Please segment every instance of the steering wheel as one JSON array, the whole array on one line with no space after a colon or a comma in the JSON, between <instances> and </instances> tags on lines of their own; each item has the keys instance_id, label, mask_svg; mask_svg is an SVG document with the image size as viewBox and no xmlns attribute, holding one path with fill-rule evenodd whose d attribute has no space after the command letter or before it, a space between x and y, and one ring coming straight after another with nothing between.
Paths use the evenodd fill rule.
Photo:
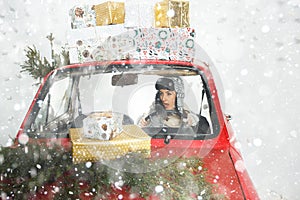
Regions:
<instances>
[{"instance_id":1,"label":"steering wheel","mask_svg":"<svg viewBox=\"0 0 300 200\"><path fill-rule=\"evenodd\" d=\"M134 120L129 116L125 114L123 114L123 118L122 125L127 125L134 124Z\"/></svg>"}]
</instances>

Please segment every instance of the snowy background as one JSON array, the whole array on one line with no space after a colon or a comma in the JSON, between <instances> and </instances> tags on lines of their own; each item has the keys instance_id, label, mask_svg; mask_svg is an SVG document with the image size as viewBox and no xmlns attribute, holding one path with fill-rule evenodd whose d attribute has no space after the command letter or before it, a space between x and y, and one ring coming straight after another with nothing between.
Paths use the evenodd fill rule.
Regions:
<instances>
[{"instance_id":1,"label":"snowy background","mask_svg":"<svg viewBox=\"0 0 300 200\"><path fill-rule=\"evenodd\" d=\"M300 0L190 0L191 16L191 24L197 33L197 42L208 54L215 63L222 81L225 95L225 111L233 116L232 124L239 141L238 146L241 150L249 173L256 187L261 199L288 199L292 200L300 199L300 157L298 148L300 144L300 92ZM14 137L29 107L31 101L36 91L35 81L26 74L21 73L19 64L23 62L25 58L23 49L27 46L34 44L41 52L43 56L50 57L50 46L46 36L53 32L56 47L63 46L67 39L69 26L68 21L68 11L74 5L100 3L104 0L92 1L34 0L0 0L1 11L0 16L0 83L1 87L0 102L0 145L7 145L10 137Z\"/></svg>"}]
</instances>

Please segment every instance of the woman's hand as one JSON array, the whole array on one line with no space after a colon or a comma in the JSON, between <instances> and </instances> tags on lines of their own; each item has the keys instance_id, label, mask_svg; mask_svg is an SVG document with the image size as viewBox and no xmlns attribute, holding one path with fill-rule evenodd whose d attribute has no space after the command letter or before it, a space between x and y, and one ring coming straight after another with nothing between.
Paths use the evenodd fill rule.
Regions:
<instances>
[{"instance_id":1,"label":"woman's hand","mask_svg":"<svg viewBox=\"0 0 300 200\"><path fill-rule=\"evenodd\" d=\"M139 126L141 127L145 127L149 125L150 121L149 123L149 119L148 121L146 120L144 119L146 118L142 118L139 122Z\"/></svg>"},{"instance_id":2,"label":"woman's hand","mask_svg":"<svg viewBox=\"0 0 300 200\"><path fill-rule=\"evenodd\" d=\"M189 126L193 126L197 125L198 121L199 121L197 116L190 113L187 115L187 125Z\"/></svg>"}]
</instances>

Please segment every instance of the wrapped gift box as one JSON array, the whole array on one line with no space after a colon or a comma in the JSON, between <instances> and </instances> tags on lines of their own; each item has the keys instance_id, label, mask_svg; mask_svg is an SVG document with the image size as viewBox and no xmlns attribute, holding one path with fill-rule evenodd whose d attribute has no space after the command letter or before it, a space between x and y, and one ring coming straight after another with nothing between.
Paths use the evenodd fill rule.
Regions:
<instances>
[{"instance_id":1,"label":"wrapped gift box","mask_svg":"<svg viewBox=\"0 0 300 200\"><path fill-rule=\"evenodd\" d=\"M145 28L149 28L153 27L154 19L153 8L154 10L155 1L135 0L125 0L125 18L124 27L129 28L134 28L138 27Z\"/></svg>"},{"instance_id":2,"label":"wrapped gift box","mask_svg":"<svg viewBox=\"0 0 300 200\"><path fill-rule=\"evenodd\" d=\"M155 6L154 12L155 18L155 27L162 28L170 27L171 28L175 28L179 27L182 28L186 27L190 27L189 18L189 1L183 0L164 0L164 1L156 3Z\"/></svg>"},{"instance_id":3,"label":"wrapped gift box","mask_svg":"<svg viewBox=\"0 0 300 200\"><path fill-rule=\"evenodd\" d=\"M117 2L110 1L96 5L94 5L94 7L96 15L96 25L99 26L115 24L120 24L124 23L125 13L124 2Z\"/></svg>"},{"instance_id":4,"label":"wrapped gift box","mask_svg":"<svg viewBox=\"0 0 300 200\"><path fill-rule=\"evenodd\" d=\"M70 129L70 135L72 144L73 163L87 162L89 161L94 162L102 160L108 160L117 158L131 152L138 152L142 154L146 157L150 157L151 145L151 137L146 134L141 128L135 125L125 125L122 132L117 136L111 140L107 141L91 139L83 137L83 132L82 128L74 128Z\"/></svg>"},{"instance_id":5,"label":"wrapped gift box","mask_svg":"<svg viewBox=\"0 0 300 200\"><path fill-rule=\"evenodd\" d=\"M193 62L195 55L195 50L194 46L195 42L195 34L194 29L188 28L137 28L135 29L128 30L117 35L113 35L113 31L111 32L111 36L107 36L106 40L91 40L93 39L85 40L78 40L74 46L78 48L73 49L73 53L77 55L77 61L80 62L127 59L150 59L171 60ZM70 54L74 59L70 61L76 61L76 55ZM114 27L112 26L104 26L107 27ZM99 35L102 35L99 31Z\"/></svg>"},{"instance_id":6,"label":"wrapped gift box","mask_svg":"<svg viewBox=\"0 0 300 200\"><path fill-rule=\"evenodd\" d=\"M98 113L93 113L91 114L83 120L83 134L85 138L99 139L102 140L110 140L120 134L122 130L122 125L123 115L119 113L105 112L96 112Z\"/></svg>"},{"instance_id":7,"label":"wrapped gift box","mask_svg":"<svg viewBox=\"0 0 300 200\"><path fill-rule=\"evenodd\" d=\"M78 29L83 28L92 27L96 26L96 19L95 14L94 7L89 5L77 5L72 8L69 13L70 16L71 26L72 29Z\"/></svg>"},{"instance_id":8,"label":"wrapped gift box","mask_svg":"<svg viewBox=\"0 0 300 200\"><path fill-rule=\"evenodd\" d=\"M157 29L154 28L150 29L138 29L136 37L136 51L140 52L140 57L143 59L151 59L172 60L189 61L193 61L194 56L195 52L194 45L194 41L195 33L193 29L187 28L177 28L173 29L167 28L161 28Z\"/></svg>"},{"instance_id":9,"label":"wrapped gift box","mask_svg":"<svg viewBox=\"0 0 300 200\"><path fill-rule=\"evenodd\" d=\"M128 31L113 37L109 37L102 45L98 45L97 49L94 50L92 54L94 59L98 60L98 58L102 59L109 58L106 60L121 59L149 59L172 60L192 62L194 58L195 54L195 50L194 46L195 40L195 33L193 29L189 28L177 28L173 29L167 28L161 28L157 29L153 28L139 28Z\"/></svg>"},{"instance_id":10,"label":"wrapped gift box","mask_svg":"<svg viewBox=\"0 0 300 200\"><path fill-rule=\"evenodd\" d=\"M99 44L100 45L110 37L127 31L127 29L121 24L116 24L118 25L108 26L99 26L81 29L73 29L69 30L68 35L68 46L70 58L71 63L80 63L92 61L97 59L92 57L92 53L96 48ZM102 59L98 59L96 60L100 60Z\"/></svg>"},{"instance_id":11,"label":"wrapped gift box","mask_svg":"<svg viewBox=\"0 0 300 200\"><path fill-rule=\"evenodd\" d=\"M74 43L69 43L68 45L70 60L71 63L81 63L86 62L93 61L92 52L95 47L95 43L96 44L99 42L96 37L95 38L85 39L79 39Z\"/></svg>"}]
</instances>

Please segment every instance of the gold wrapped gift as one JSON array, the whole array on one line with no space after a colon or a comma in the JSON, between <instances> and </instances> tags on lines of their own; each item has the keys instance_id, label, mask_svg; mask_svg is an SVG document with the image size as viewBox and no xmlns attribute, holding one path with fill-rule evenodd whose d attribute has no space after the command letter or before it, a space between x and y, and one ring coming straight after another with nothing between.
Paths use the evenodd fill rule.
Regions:
<instances>
[{"instance_id":1,"label":"gold wrapped gift","mask_svg":"<svg viewBox=\"0 0 300 200\"><path fill-rule=\"evenodd\" d=\"M190 27L189 18L189 1L185 0L164 0L164 1L156 3L155 6L155 27L160 28L183 28Z\"/></svg>"},{"instance_id":2,"label":"gold wrapped gift","mask_svg":"<svg viewBox=\"0 0 300 200\"><path fill-rule=\"evenodd\" d=\"M151 137L146 134L141 128L135 125L125 125L122 132L117 136L111 140L105 141L101 140L84 138L83 135L83 128L74 128L70 129L70 135L72 143L73 162L76 163L91 161L92 162L99 161L103 159L114 159L124 155L131 152L137 152L142 153L146 157L150 156Z\"/></svg>"},{"instance_id":3,"label":"gold wrapped gift","mask_svg":"<svg viewBox=\"0 0 300 200\"><path fill-rule=\"evenodd\" d=\"M94 6L95 11L96 15L96 25L99 26L115 24L120 24L124 23L125 13L125 7L124 2L119 2L107 1L109 2L102 3Z\"/></svg>"}]
</instances>

